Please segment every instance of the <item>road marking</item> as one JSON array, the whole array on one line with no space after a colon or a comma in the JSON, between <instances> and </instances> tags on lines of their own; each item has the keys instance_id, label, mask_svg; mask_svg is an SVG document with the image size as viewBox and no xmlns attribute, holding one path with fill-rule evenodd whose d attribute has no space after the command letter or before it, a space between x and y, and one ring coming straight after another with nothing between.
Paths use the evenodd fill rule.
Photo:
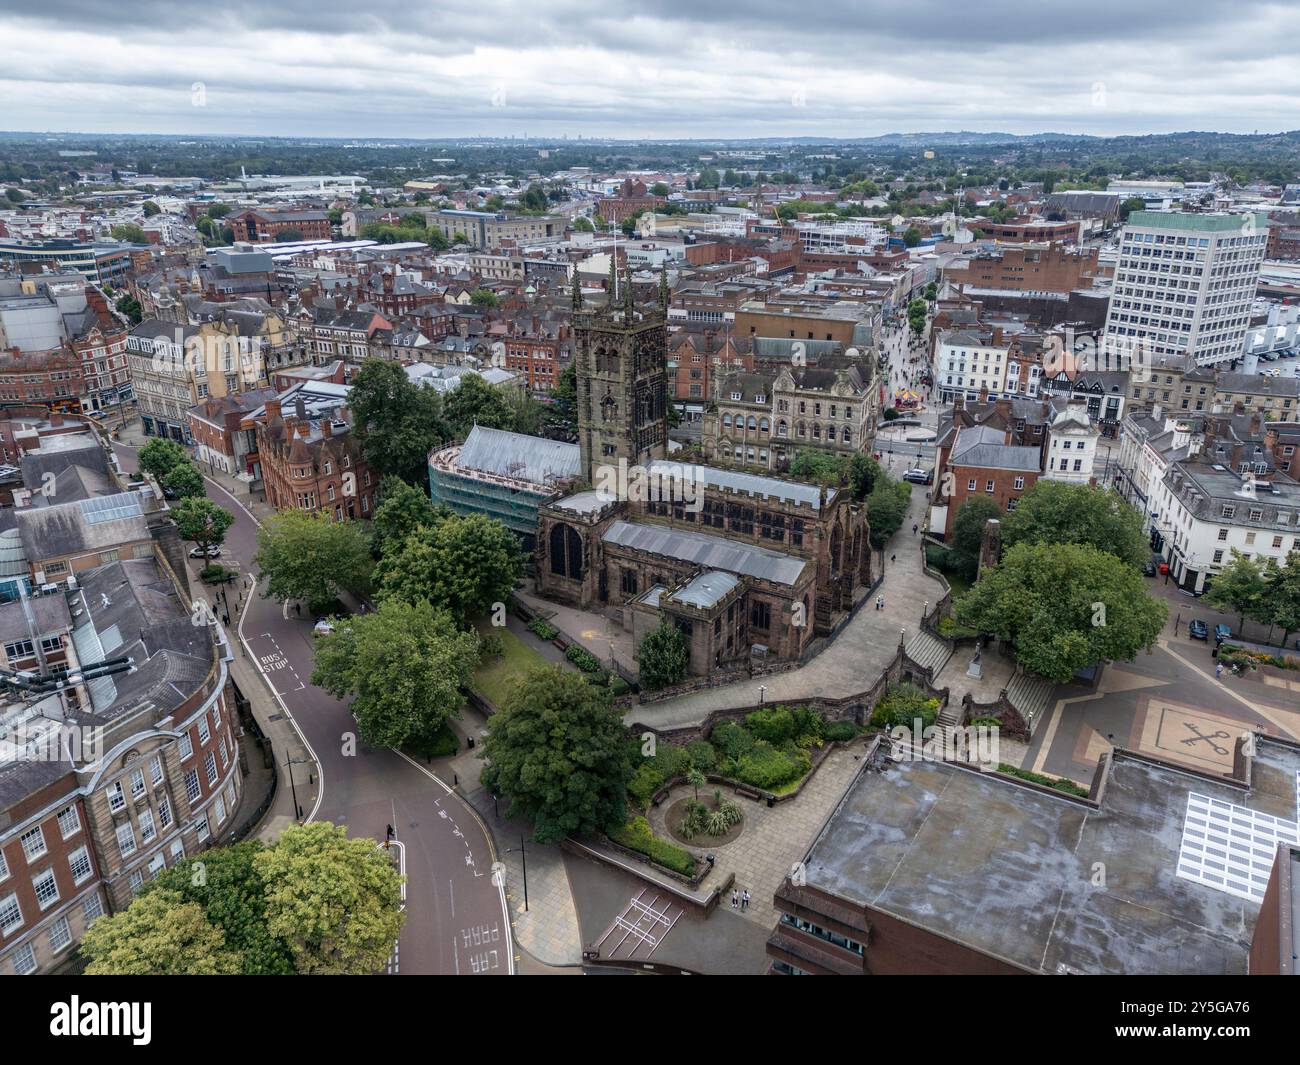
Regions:
<instances>
[{"instance_id":1,"label":"road marking","mask_svg":"<svg viewBox=\"0 0 1300 1065\"><path fill-rule=\"evenodd\" d=\"M318 776L317 796L314 804L304 819L304 824L313 821L320 811L325 793L325 776L322 763L281 695L259 664L257 669L298 736L301 743L315 764ZM249 607L255 598L250 587L250 593L245 602L238 621L237 633L247 656L257 665L257 659L244 632ZM224 495L250 519L256 528L261 528L261 523L244 504L217 482L205 476L204 480Z\"/></svg>"},{"instance_id":2,"label":"road marking","mask_svg":"<svg viewBox=\"0 0 1300 1065\"><path fill-rule=\"evenodd\" d=\"M505 933L505 952L509 961L507 971L509 975L515 975L512 929L504 885L504 878L500 878L502 882L497 884L499 904L501 908ZM475 809L457 796L457 798L478 824L488 847L490 864L498 861L492 836ZM417 770L432 780L442 788L446 796L454 795L453 789L432 772L401 751L393 752ZM456 970L459 975L459 958L456 954Z\"/></svg>"}]
</instances>

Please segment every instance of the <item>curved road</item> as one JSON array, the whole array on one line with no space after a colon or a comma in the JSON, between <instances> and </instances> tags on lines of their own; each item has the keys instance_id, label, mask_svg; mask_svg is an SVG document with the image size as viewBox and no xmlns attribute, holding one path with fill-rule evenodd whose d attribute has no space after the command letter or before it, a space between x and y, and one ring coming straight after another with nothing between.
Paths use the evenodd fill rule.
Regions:
<instances>
[{"instance_id":1,"label":"curved road","mask_svg":"<svg viewBox=\"0 0 1300 1065\"><path fill-rule=\"evenodd\" d=\"M301 618L260 596L250 595L238 623L238 634L323 771L315 807L302 810L306 820L324 820L346 825L351 835L383 840L390 824L401 842L407 880L407 920L390 970L405 974L514 974L513 946L503 884L493 874L494 851L486 832L469 806L430 772L398 751L364 746L355 738L356 724L345 703L309 683L314 661L310 618ZM210 498L236 515L223 545L226 554L251 574L258 521L232 493L207 477ZM113 441L124 471L137 469L134 447Z\"/></svg>"}]
</instances>

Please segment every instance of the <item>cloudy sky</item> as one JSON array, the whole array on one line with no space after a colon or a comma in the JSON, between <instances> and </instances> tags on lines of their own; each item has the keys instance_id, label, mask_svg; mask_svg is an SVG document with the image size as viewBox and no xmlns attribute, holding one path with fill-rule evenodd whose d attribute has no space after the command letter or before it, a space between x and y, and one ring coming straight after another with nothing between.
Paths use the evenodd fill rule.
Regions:
<instances>
[{"instance_id":1,"label":"cloudy sky","mask_svg":"<svg viewBox=\"0 0 1300 1065\"><path fill-rule=\"evenodd\" d=\"M1182 130L1275 131L1300 127L1300 71L1293 29L1296 4L1186 0L1041 0L1037 4L1004 0L832 0L796 4L775 0L660 0L638 5L615 0L437 0L394 5L337 0L132 0L124 5L96 0L0 0L0 128L11 130L404 137L496 135L668 137L865 136L891 132L959 130L1117 134Z\"/></svg>"}]
</instances>

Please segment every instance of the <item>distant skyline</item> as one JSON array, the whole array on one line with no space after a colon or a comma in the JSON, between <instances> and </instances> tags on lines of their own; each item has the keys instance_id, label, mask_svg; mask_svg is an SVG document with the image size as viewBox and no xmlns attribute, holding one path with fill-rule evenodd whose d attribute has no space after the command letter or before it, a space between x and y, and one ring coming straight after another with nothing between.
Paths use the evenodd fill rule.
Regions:
<instances>
[{"instance_id":1,"label":"distant skyline","mask_svg":"<svg viewBox=\"0 0 1300 1065\"><path fill-rule=\"evenodd\" d=\"M1300 126L1300 72L1286 28L1295 7L1248 1L1230 7L1203 2L1097 0L1093 5L987 0L965 6L930 0L894 6L835 0L792 8L775 0L593 4L562 0L541 4L456 0L391 11L368 10L333 0L284 0L273 5L238 0L218 6L178 0L106 5L88 0L49 0L37 6L0 0L0 35L6 54L0 82L0 124L15 131L379 138L498 136L689 139L772 137L863 137L892 133L969 131L1117 136L1197 130L1234 133L1277 132Z\"/></svg>"}]
</instances>

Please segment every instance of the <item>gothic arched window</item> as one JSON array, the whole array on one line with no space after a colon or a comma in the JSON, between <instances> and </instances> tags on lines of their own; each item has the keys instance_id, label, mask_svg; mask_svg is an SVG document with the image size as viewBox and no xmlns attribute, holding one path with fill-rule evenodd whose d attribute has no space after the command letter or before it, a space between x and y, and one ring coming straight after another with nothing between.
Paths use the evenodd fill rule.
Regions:
<instances>
[{"instance_id":1,"label":"gothic arched window","mask_svg":"<svg viewBox=\"0 0 1300 1065\"><path fill-rule=\"evenodd\" d=\"M581 536L570 525L558 524L552 527L550 534L550 569L553 574L580 581L583 576L583 548Z\"/></svg>"}]
</instances>

